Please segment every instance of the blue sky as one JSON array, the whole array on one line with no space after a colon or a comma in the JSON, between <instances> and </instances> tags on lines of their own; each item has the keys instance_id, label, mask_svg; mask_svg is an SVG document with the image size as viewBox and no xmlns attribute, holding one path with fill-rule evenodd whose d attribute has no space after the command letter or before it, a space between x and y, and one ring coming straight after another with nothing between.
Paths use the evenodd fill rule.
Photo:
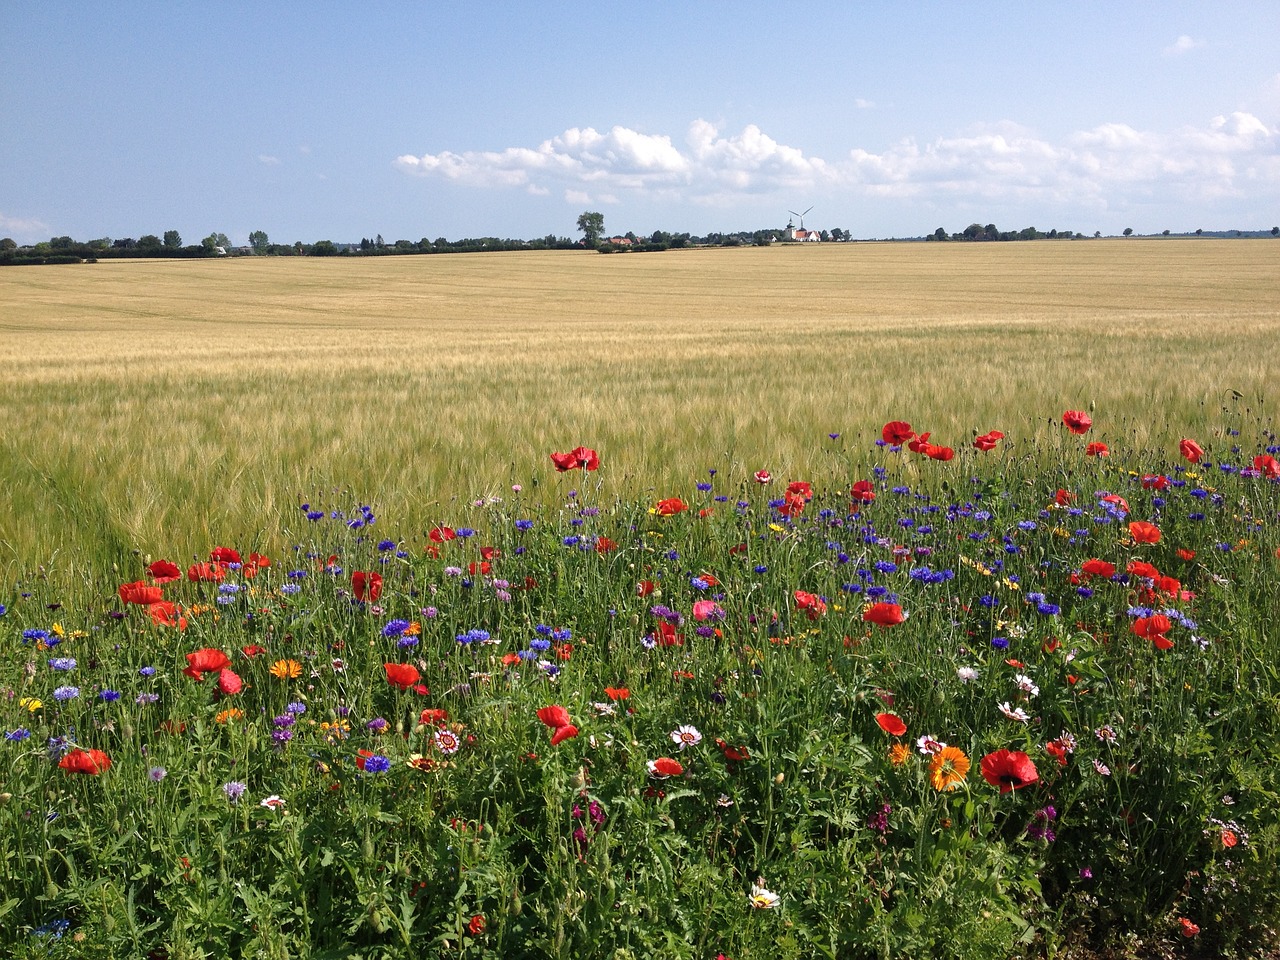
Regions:
<instances>
[{"instance_id":1,"label":"blue sky","mask_svg":"<svg viewBox=\"0 0 1280 960\"><path fill-rule=\"evenodd\" d=\"M807 227L848 229L855 237L914 236L976 222L1106 233L1269 228L1280 221L1280 10L1274 0L1196 2L742 3L530 4L147 3L7 4L0 27L0 233L28 243L62 234L84 239L179 231L188 243L218 230L240 244L257 228L276 241L568 236L583 210L600 210L609 232L726 231L785 225L789 210L812 208Z\"/></svg>"}]
</instances>

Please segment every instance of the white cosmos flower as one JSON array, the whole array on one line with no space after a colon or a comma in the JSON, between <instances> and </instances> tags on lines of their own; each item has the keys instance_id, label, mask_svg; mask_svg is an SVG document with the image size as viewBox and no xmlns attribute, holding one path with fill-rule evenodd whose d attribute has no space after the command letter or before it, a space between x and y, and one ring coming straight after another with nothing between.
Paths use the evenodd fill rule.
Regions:
<instances>
[{"instance_id":1,"label":"white cosmos flower","mask_svg":"<svg viewBox=\"0 0 1280 960\"><path fill-rule=\"evenodd\" d=\"M682 725L670 733L670 739L679 746L680 750L684 750L688 747L698 745L702 739L702 734L694 727L690 725Z\"/></svg>"},{"instance_id":2,"label":"white cosmos flower","mask_svg":"<svg viewBox=\"0 0 1280 960\"><path fill-rule=\"evenodd\" d=\"M1033 697L1039 694L1039 688L1028 676L1021 674L1016 674L1015 681L1018 688Z\"/></svg>"},{"instance_id":3,"label":"white cosmos flower","mask_svg":"<svg viewBox=\"0 0 1280 960\"><path fill-rule=\"evenodd\" d=\"M780 898L777 894L773 893L764 887L760 882L753 884L749 898L752 907L759 909L771 909L776 907L780 903Z\"/></svg>"},{"instance_id":4,"label":"white cosmos flower","mask_svg":"<svg viewBox=\"0 0 1280 960\"><path fill-rule=\"evenodd\" d=\"M957 669L957 675L961 682L968 683L978 679L980 673L976 667L964 666Z\"/></svg>"},{"instance_id":5,"label":"white cosmos flower","mask_svg":"<svg viewBox=\"0 0 1280 960\"><path fill-rule=\"evenodd\" d=\"M999 709L1005 717L1023 723L1029 722L1030 716L1020 707L1012 707L1006 702L999 705Z\"/></svg>"}]
</instances>

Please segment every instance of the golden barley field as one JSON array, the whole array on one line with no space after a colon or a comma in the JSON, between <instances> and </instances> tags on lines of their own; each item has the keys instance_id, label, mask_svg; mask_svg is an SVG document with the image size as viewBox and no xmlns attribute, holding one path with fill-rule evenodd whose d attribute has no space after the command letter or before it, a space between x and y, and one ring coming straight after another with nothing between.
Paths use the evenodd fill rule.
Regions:
<instances>
[{"instance_id":1,"label":"golden barley field","mask_svg":"<svg viewBox=\"0 0 1280 960\"><path fill-rule=\"evenodd\" d=\"M1280 356L1280 243L1264 240L1097 240L995 244L884 243L691 250L639 255L545 252L370 258L133 261L3 270L0 282L0 563L20 573L36 564L147 553L203 553L216 541L279 548L301 501L374 504L389 536L411 537L426 524L459 517L478 496L560 497L572 482L590 482L603 496L658 497L686 492L711 469L742 481L758 468L820 484L845 483L857 473L884 421L902 418L960 451L990 428L1008 433L1008 457L1058 445L1064 408L1092 409L1097 439L1115 444L1161 446L1186 435L1209 435L1234 419L1274 417ZM605 466L595 475L556 477L547 454L581 444L599 449Z\"/></svg>"}]
</instances>

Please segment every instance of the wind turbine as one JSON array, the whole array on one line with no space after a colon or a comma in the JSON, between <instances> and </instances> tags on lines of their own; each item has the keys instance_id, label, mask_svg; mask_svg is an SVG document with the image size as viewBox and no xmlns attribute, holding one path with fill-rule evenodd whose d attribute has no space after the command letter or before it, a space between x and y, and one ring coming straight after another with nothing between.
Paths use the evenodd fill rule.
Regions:
<instances>
[{"instance_id":1,"label":"wind turbine","mask_svg":"<svg viewBox=\"0 0 1280 960\"><path fill-rule=\"evenodd\" d=\"M814 208L811 206L801 213L798 213L794 211L788 211L791 215L800 219L800 230L804 229L803 217L809 213Z\"/></svg>"}]
</instances>

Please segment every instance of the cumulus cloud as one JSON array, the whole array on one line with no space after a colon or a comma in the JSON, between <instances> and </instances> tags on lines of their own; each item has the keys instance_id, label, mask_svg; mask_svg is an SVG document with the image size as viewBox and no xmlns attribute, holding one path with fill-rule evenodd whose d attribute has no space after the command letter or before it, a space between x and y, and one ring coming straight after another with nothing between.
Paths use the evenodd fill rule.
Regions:
<instances>
[{"instance_id":1,"label":"cumulus cloud","mask_svg":"<svg viewBox=\"0 0 1280 960\"><path fill-rule=\"evenodd\" d=\"M1163 49L1163 54L1167 57L1180 56L1204 45L1204 41L1196 40L1189 36L1184 34L1179 36L1175 42Z\"/></svg>"},{"instance_id":2,"label":"cumulus cloud","mask_svg":"<svg viewBox=\"0 0 1280 960\"><path fill-rule=\"evenodd\" d=\"M6 235L14 234L16 239L23 240L48 237L51 232L51 228L39 219L7 216L0 211L0 234Z\"/></svg>"},{"instance_id":3,"label":"cumulus cloud","mask_svg":"<svg viewBox=\"0 0 1280 960\"><path fill-rule=\"evenodd\" d=\"M622 196L663 196L706 205L726 204L747 196L821 190L873 197L951 199L959 197L1018 199L1040 203L1096 203L1131 200L1162 192L1181 199L1280 194L1280 133L1249 112L1238 112L1214 118L1205 125L1166 132L1143 130L1121 122L1105 123L1052 141L1012 122L978 127L959 135L922 142L908 138L877 152L858 147L830 160L806 154L800 147L780 143L754 124L730 134L703 118L692 122L679 148L669 136L640 133L617 125L607 132L573 128L534 147L510 147L501 151L404 155L394 163L403 172L486 188L517 187L540 196L557 189L569 205L617 203Z\"/></svg>"}]
</instances>

